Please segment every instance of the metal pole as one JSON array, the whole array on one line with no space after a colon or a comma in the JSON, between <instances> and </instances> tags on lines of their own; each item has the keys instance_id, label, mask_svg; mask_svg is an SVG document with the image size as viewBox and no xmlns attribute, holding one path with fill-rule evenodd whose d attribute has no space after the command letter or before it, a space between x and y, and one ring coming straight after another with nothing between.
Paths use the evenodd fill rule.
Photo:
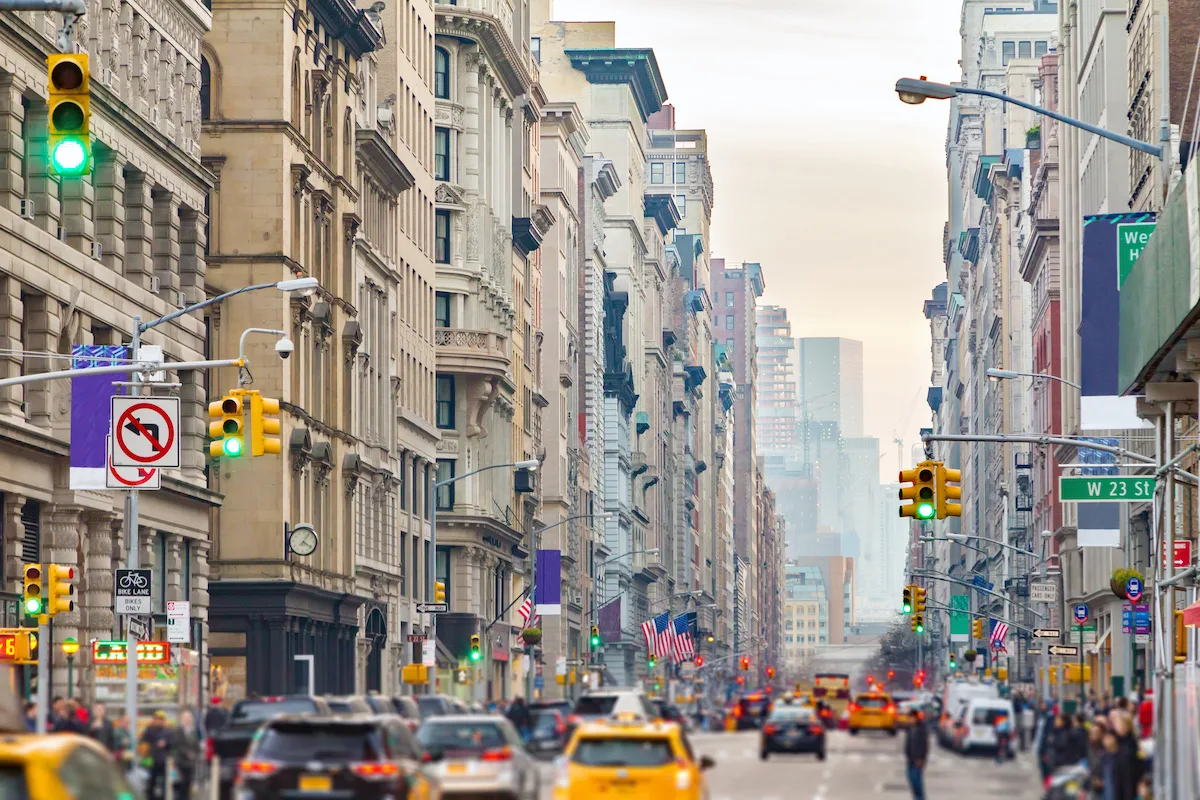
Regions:
<instances>
[{"instance_id":1,"label":"metal pole","mask_svg":"<svg viewBox=\"0 0 1200 800\"><path fill-rule=\"evenodd\" d=\"M437 467L435 462L434 470L433 489L429 513L430 525L429 551L426 558L426 602L435 603L436 559L438 492L441 486L437 481ZM429 624L429 637L427 641L432 649L433 656L432 663L433 678L428 684L429 694L436 693L438 676L436 659L437 637L436 626L438 614L431 614ZM424 663L424 644L422 654Z\"/></svg>"},{"instance_id":2,"label":"metal pole","mask_svg":"<svg viewBox=\"0 0 1200 800\"><path fill-rule=\"evenodd\" d=\"M50 646L48 632L48 626L43 620L47 618L43 616L39 620L37 631L39 652L37 665L38 675L36 733L46 733L50 699L49 688L49 654ZM43 577L45 573L43 568Z\"/></svg>"},{"instance_id":3,"label":"metal pole","mask_svg":"<svg viewBox=\"0 0 1200 800\"><path fill-rule=\"evenodd\" d=\"M1169 790L1168 798L1176 796L1174 737L1175 716L1174 695L1174 655L1175 649L1173 615L1175 604L1173 587L1167 589L1162 598L1164 607L1161 612L1166 648L1160 667L1163 684L1163 691L1156 705L1161 705L1163 713L1161 722L1163 735L1162 761L1164 778ZM1164 540L1166 544L1164 559L1164 578L1169 581L1174 575L1174 546L1177 522L1175 510L1176 504L1176 489L1174 473L1168 473L1164 498L1166 526ZM1173 456L1175 445L1174 402L1170 401L1166 403L1166 416L1164 420L1163 459L1168 462Z\"/></svg>"},{"instance_id":4,"label":"metal pole","mask_svg":"<svg viewBox=\"0 0 1200 800\"><path fill-rule=\"evenodd\" d=\"M1002 528L1001 535L1004 548L1002 554L1002 584L1004 588L1004 597L1003 602L1004 614L1006 618L1012 618L1012 608L1010 602L1010 591L1009 582L1011 574L1011 565L1010 561L1011 547L1009 541L1008 520L1009 522L1008 495L1007 490L1000 493L1003 505L1002 514ZM1006 653L1004 665L1008 666L1008 657Z\"/></svg>"},{"instance_id":5,"label":"metal pole","mask_svg":"<svg viewBox=\"0 0 1200 800\"><path fill-rule=\"evenodd\" d=\"M131 618L127 617L125 621L126 627L126 710L130 740L135 746L138 741L138 696L137 639L129 625ZM137 569L139 564L139 492L135 488L128 491L126 505L127 569ZM141 315L134 315L131 342L132 356L136 359L140 348L141 334ZM135 397L140 396L140 377L138 373L133 373L130 394Z\"/></svg>"},{"instance_id":6,"label":"metal pole","mask_svg":"<svg viewBox=\"0 0 1200 800\"><path fill-rule=\"evenodd\" d=\"M73 677L74 655L67 655L68 673L68 698L73 700L73 687L74 689Z\"/></svg>"},{"instance_id":7,"label":"metal pole","mask_svg":"<svg viewBox=\"0 0 1200 800\"><path fill-rule=\"evenodd\" d=\"M1078 713L1083 714L1084 712L1086 697L1086 684L1084 678L1084 623L1079 623L1079 659L1080 703Z\"/></svg>"},{"instance_id":8,"label":"metal pole","mask_svg":"<svg viewBox=\"0 0 1200 800\"><path fill-rule=\"evenodd\" d=\"M539 531L535 530L531 532L531 570L530 589L532 606L531 607L531 620L537 620L537 600L536 596L537 588L536 582L537 578L536 574L537 540ZM535 678L535 654L536 646L527 645L527 655L529 661L526 678L526 702L533 701L535 688L534 684Z\"/></svg>"}]
</instances>

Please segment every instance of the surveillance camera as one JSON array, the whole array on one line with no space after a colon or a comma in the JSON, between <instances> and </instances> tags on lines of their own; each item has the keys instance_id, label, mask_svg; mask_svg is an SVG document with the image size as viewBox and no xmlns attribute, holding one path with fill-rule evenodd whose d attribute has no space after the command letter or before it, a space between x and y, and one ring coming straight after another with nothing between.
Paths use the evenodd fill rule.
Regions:
<instances>
[{"instance_id":1,"label":"surveillance camera","mask_svg":"<svg viewBox=\"0 0 1200 800\"><path fill-rule=\"evenodd\" d=\"M295 350L294 345L290 339L286 338L283 338L276 342L275 350L280 359L287 360Z\"/></svg>"}]
</instances>

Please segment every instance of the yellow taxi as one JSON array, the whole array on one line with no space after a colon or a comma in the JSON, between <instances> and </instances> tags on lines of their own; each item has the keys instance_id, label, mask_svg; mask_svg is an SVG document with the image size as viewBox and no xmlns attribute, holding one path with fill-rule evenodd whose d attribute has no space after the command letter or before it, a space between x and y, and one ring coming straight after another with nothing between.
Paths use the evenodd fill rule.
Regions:
<instances>
[{"instance_id":1,"label":"yellow taxi","mask_svg":"<svg viewBox=\"0 0 1200 800\"><path fill-rule=\"evenodd\" d=\"M872 730L885 731L894 736L897 731L897 710L892 698L886 693L876 691L858 694L850 704L848 710L849 715L848 728L853 736L860 730Z\"/></svg>"},{"instance_id":2,"label":"yellow taxi","mask_svg":"<svg viewBox=\"0 0 1200 800\"><path fill-rule=\"evenodd\" d=\"M0 734L0 797L34 800L90 800L94 798L114 798L118 800L134 800L135 795L117 764L103 747L91 739L71 734L38 735L37 734Z\"/></svg>"},{"instance_id":3,"label":"yellow taxi","mask_svg":"<svg viewBox=\"0 0 1200 800\"><path fill-rule=\"evenodd\" d=\"M898 704L896 719L897 727L905 728L912 727L918 718L920 704L915 701L905 701Z\"/></svg>"},{"instance_id":4,"label":"yellow taxi","mask_svg":"<svg viewBox=\"0 0 1200 800\"><path fill-rule=\"evenodd\" d=\"M708 756L697 758L681 727L675 723L652 722L630 717L584 723L577 729L558 764L553 796L554 800L593 800L598 797L639 798L661 798L673 800L707 800L708 792L705 772L715 764Z\"/></svg>"}]
</instances>

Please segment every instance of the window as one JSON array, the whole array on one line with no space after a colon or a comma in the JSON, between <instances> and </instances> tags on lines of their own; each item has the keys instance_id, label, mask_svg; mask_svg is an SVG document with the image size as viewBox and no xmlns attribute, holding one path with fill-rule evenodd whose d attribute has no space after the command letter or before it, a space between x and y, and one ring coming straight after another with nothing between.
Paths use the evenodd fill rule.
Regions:
<instances>
[{"instance_id":1,"label":"window","mask_svg":"<svg viewBox=\"0 0 1200 800\"><path fill-rule=\"evenodd\" d=\"M451 255L450 246L450 212L446 210L436 210L435 239L435 263L449 264Z\"/></svg>"},{"instance_id":2,"label":"window","mask_svg":"<svg viewBox=\"0 0 1200 800\"><path fill-rule=\"evenodd\" d=\"M664 184L664 165L660 162L653 162L651 165L651 184Z\"/></svg>"},{"instance_id":3,"label":"window","mask_svg":"<svg viewBox=\"0 0 1200 800\"><path fill-rule=\"evenodd\" d=\"M1048 41L1038 41L1034 43L1034 56L1039 58L1047 54L1048 50Z\"/></svg>"},{"instance_id":4,"label":"window","mask_svg":"<svg viewBox=\"0 0 1200 800\"><path fill-rule=\"evenodd\" d=\"M448 328L451 326L450 301L450 294L445 292L437 292L435 295L435 327Z\"/></svg>"},{"instance_id":5,"label":"window","mask_svg":"<svg viewBox=\"0 0 1200 800\"><path fill-rule=\"evenodd\" d=\"M24 535L21 544L22 562L27 563L40 563L40 529L41 505L39 501L27 499L21 510L21 519Z\"/></svg>"},{"instance_id":6,"label":"window","mask_svg":"<svg viewBox=\"0 0 1200 800\"><path fill-rule=\"evenodd\" d=\"M438 375L436 387L436 423L438 428L453 430L455 426L455 381L452 375Z\"/></svg>"},{"instance_id":7,"label":"window","mask_svg":"<svg viewBox=\"0 0 1200 800\"><path fill-rule=\"evenodd\" d=\"M166 600L168 568L167 561L167 533L161 531L157 533L155 545L154 574L156 585L153 590L152 606L155 613L165 613L165 604Z\"/></svg>"},{"instance_id":8,"label":"window","mask_svg":"<svg viewBox=\"0 0 1200 800\"><path fill-rule=\"evenodd\" d=\"M540 66L541 62L540 53L540 37L531 37L531 54L535 62Z\"/></svg>"},{"instance_id":9,"label":"window","mask_svg":"<svg viewBox=\"0 0 1200 800\"><path fill-rule=\"evenodd\" d=\"M436 497L437 511L452 511L455 505L454 484L452 483L438 488ZM439 459L437 465L436 482L442 482L454 478L456 461Z\"/></svg>"},{"instance_id":10,"label":"window","mask_svg":"<svg viewBox=\"0 0 1200 800\"><path fill-rule=\"evenodd\" d=\"M686 215L686 195L674 195L674 199L679 212L682 217Z\"/></svg>"},{"instance_id":11,"label":"window","mask_svg":"<svg viewBox=\"0 0 1200 800\"><path fill-rule=\"evenodd\" d=\"M726 347L731 349L735 347L735 340L732 338L726 338L725 343Z\"/></svg>"},{"instance_id":12,"label":"window","mask_svg":"<svg viewBox=\"0 0 1200 800\"><path fill-rule=\"evenodd\" d=\"M1019 41L1018 58L1030 58L1032 55L1032 42L1028 41Z\"/></svg>"},{"instance_id":13,"label":"window","mask_svg":"<svg viewBox=\"0 0 1200 800\"><path fill-rule=\"evenodd\" d=\"M451 599L450 562L450 547L437 547L435 553L435 581L441 581L444 585L446 601L449 605Z\"/></svg>"},{"instance_id":14,"label":"window","mask_svg":"<svg viewBox=\"0 0 1200 800\"><path fill-rule=\"evenodd\" d=\"M435 180L450 181L450 132L448 128L439 127L435 128Z\"/></svg>"},{"instance_id":15,"label":"window","mask_svg":"<svg viewBox=\"0 0 1200 800\"><path fill-rule=\"evenodd\" d=\"M436 99L450 99L450 59L448 51L440 47L435 49L435 79L434 83L435 95Z\"/></svg>"},{"instance_id":16,"label":"window","mask_svg":"<svg viewBox=\"0 0 1200 800\"><path fill-rule=\"evenodd\" d=\"M211 69L208 60L202 56L200 76L201 80L200 87L200 108L201 120L204 121L211 119Z\"/></svg>"},{"instance_id":17,"label":"window","mask_svg":"<svg viewBox=\"0 0 1200 800\"><path fill-rule=\"evenodd\" d=\"M731 308L735 306L735 292L725 292L726 307Z\"/></svg>"},{"instance_id":18,"label":"window","mask_svg":"<svg viewBox=\"0 0 1200 800\"><path fill-rule=\"evenodd\" d=\"M1011 59L1015 57L1016 49L1016 43L1012 41L1002 42L1002 65L1007 65Z\"/></svg>"},{"instance_id":19,"label":"window","mask_svg":"<svg viewBox=\"0 0 1200 800\"><path fill-rule=\"evenodd\" d=\"M686 183L686 162L674 162L673 167L673 183L678 184Z\"/></svg>"},{"instance_id":20,"label":"window","mask_svg":"<svg viewBox=\"0 0 1200 800\"><path fill-rule=\"evenodd\" d=\"M734 330L734 315L725 315L725 329L729 331Z\"/></svg>"}]
</instances>

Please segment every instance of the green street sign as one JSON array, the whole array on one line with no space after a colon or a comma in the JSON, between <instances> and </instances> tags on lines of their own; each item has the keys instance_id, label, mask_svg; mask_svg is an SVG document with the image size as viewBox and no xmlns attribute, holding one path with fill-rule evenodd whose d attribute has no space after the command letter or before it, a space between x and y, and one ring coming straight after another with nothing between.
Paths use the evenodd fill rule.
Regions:
<instances>
[{"instance_id":1,"label":"green street sign","mask_svg":"<svg viewBox=\"0 0 1200 800\"><path fill-rule=\"evenodd\" d=\"M1118 290L1122 287L1138 258L1148 242L1156 227L1155 222L1121 224L1117 226L1118 258Z\"/></svg>"},{"instance_id":2,"label":"green street sign","mask_svg":"<svg viewBox=\"0 0 1200 800\"><path fill-rule=\"evenodd\" d=\"M1065 502L1149 502L1153 497L1155 486L1155 478L1146 476L1064 476L1060 478L1060 501Z\"/></svg>"}]
</instances>

